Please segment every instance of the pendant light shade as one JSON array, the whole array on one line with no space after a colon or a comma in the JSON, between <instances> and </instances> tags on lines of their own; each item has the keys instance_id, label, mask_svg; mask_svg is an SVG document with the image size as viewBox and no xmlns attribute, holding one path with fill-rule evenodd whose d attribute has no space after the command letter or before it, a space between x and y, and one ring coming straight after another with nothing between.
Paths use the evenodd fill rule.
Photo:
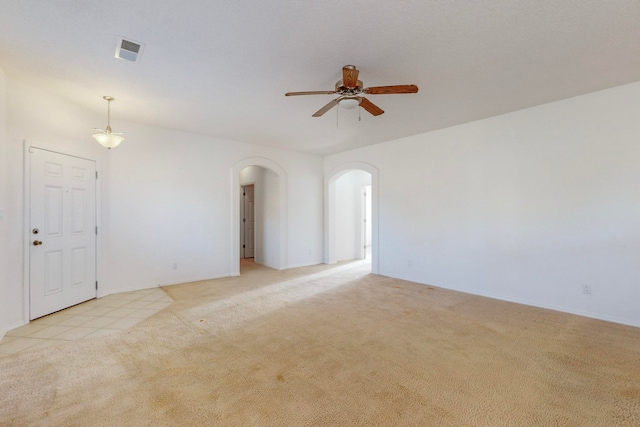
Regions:
<instances>
[{"instance_id":1,"label":"pendant light shade","mask_svg":"<svg viewBox=\"0 0 640 427\"><path fill-rule=\"evenodd\" d=\"M95 129L92 129L100 132L93 135L97 142L101 144L104 147L109 149L113 148L117 146L124 140L123 133L113 133L110 126L110 102L114 100L114 98L110 96L105 96L103 97L108 103L108 119L107 126L105 130L93 128Z\"/></svg>"},{"instance_id":2,"label":"pendant light shade","mask_svg":"<svg viewBox=\"0 0 640 427\"><path fill-rule=\"evenodd\" d=\"M348 97L340 100L339 103L340 107L347 109L353 109L359 106L360 104L359 100L355 98Z\"/></svg>"},{"instance_id":3,"label":"pendant light shade","mask_svg":"<svg viewBox=\"0 0 640 427\"><path fill-rule=\"evenodd\" d=\"M97 141L99 143L104 147L110 149L115 147L119 145L124 139L122 136L116 135L112 133L100 133L92 135Z\"/></svg>"}]
</instances>

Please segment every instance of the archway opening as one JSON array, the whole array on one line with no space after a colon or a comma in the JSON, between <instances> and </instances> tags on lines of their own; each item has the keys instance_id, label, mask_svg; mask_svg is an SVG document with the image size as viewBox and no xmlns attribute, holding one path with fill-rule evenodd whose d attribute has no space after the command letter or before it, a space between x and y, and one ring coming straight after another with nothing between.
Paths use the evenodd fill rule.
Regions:
<instances>
[{"instance_id":1,"label":"archway opening","mask_svg":"<svg viewBox=\"0 0 640 427\"><path fill-rule=\"evenodd\" d=\"M232 275L240 275L241 260L252 260L259 264L276 269L285 269L287 265L287 193L286 172L276 163L266 158L249 158L237 163L231 170L231 234L230 269ZM247 201L246 192L250 187L253 191L253 234L253 253L246 251L246 235L247 229L244 225L247 219L245 209Z\"/></svg>"},{"instance_id":2,"label":"archway opening","mask_svg":"<svg viewBox=\"0 0 640 427\"><path fill-rule=\"evenodd\" d=\"M378 170L371 165L361 162L352 162L335 167L325 178L325 264L332 264L344 260L353 259L371 260L371 272L378 275Z\"/></svg>"},{"instance_id":3,"label":"archway opening","mask_svg":"<svg viewBox=\"0 0 640 427\"><path fill-rule=\"evenodd\" d=\"M250 269L252 263L258 264L277 269L280 268L280 247L279 243L280 235L279 177L274 171L261 166L254 165L243 168L239 173L240 194L239 225L240 270Z\"/></svg>"},{"instance_id":4,"label":"archway opening","mask_svg":"<svg viewBox=\"0 0 640 427\"><path fill-rule=\"evenodd\" d=\"M371 260L371 255L367 256L367 252L370 252L371 244L371 191L371 174L361 170L352 170L342 175L335 181L336 223L336 262L351 260Z\"/></svg>"}]
</instances>

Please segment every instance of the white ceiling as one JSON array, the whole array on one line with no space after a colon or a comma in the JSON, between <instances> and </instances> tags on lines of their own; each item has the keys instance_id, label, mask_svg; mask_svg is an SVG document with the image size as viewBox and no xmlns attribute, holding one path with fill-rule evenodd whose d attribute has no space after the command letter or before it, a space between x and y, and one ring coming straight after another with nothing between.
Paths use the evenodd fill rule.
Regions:
<instances>
[{"instance_id":1,"label":"white ceiling","mask_svg":"<svg viewBox=\"0 0 640 427\"><path fill-rule=\"evenodd\" d=\"M0 65L8 75L103 115L107 112L103 94L117 98L112 108L114 131L119 119L128 121L324 155L450 126L640 80L640 1L498 0L421 1L417 0L239 0L235 1L205 0L1 0L0 5ZM363 111L360 123L357 110L334 109L318 119L310 116L333 98L329 95L284 97L286 91L332 90L345 64L356 64L365 86L416 84L420 89L418 94L367 96L386 112L377 118ZM147 45L137 64L113 58L119 35ZM88 128L105 124L90 123Z\"/></svg>"}]
</instances>

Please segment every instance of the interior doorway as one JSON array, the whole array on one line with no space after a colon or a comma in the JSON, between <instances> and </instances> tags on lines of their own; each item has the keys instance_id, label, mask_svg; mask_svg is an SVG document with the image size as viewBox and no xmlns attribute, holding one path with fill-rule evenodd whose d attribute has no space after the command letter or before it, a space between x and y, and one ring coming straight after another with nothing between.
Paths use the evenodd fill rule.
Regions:
<instances>
[{"instance_id":1,"label":"interior doorway","mask_svg":"<svg viewBox=\"0 0 640 427\"><path fill-rule=\"evenodd\" d=\"M330 264L349 259L363 259L370 260L372 273L379 274L378 219L378 169L371 165L363 162L350 162L338 166L331 170L325 177L325 263Z\"/></svg>"},{"instance_id":2,"label":"interior doorway","mask_svg":"<svg viewBox=\"0 0 640 427\"><path fill-rule=\"evenodd\" d=\"M241 206L240 211L243 217L241 224L241 258L254 258L255 252L255 185L252 184L242 186Z\"/></svg>"},{"instance_id":3,"label":"interior doorway","mask_svg":"<svg viewBox=\"0 0 640 427\"><path fill-rule=\"evenodd\" d=\"M367 221L367 214L368 196L366 190L371 184L371 174L361 170L352 170L343 174L335 181L336 225L336 262L360 259L366 259L367 233L368 226Z\"/></svg>"},{"instance_id":4,"label":"interior doorway","mask_svg":"<svg viewBox=\"0 0 640 427\"><path fill-rule=\"evenodd\" d=\"M251 164L237 169L237 185L238 197L234 202L237 210L234 214L236 218L234 240L236 249L233 254L239 273L253 263L276 269L283 269L283 262L287 261L283 249L286 242L285 232L286 222L286 209L284 204L283 173L261 164Z\"/></svg>"}]
</instances>

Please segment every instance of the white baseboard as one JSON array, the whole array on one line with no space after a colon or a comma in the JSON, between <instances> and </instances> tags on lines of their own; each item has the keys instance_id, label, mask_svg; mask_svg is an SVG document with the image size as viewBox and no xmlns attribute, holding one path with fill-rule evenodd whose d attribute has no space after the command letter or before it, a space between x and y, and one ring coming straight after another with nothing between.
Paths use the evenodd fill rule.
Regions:
<instances>
[{"instance_id":1,"label":"white baseboard","mask_svg":"<svg viewBox=\"0 0 640 427\"><path fill-rule=\"evenodd\" d=\"M10 331L25 325L29 323L30 322L18 321L6 326L1 329L0 330L0 339L1 341L6 334L6 333Z\"/></svg>"},{"instance_id":2,"label":"white baseboard","mask_svg":"<svg viewBox=\"0 0 640 427\"><path fill-rule=\"evenodd\" d=\"M108 293L100 294L99 298L114 294L132 292L141 290L157 288L165 286L170 286L182 284L202 281L213 280L222 278L231 277L230 275L226 274L224 275L204 277L199 277L184 279L177 281L165 282L153 284L146 284L134 287L128 288L122 288L114 289Z\"/></svg>"},{"instance_id":3,"label":"white baseboard","mask_svg":"<svg viewBox=\"0 0 640 427\"><path fill-rule=\"evenodd\" d=\"M542 304L535 304L525 301L506 297L487 295L482 295L487 297L505 301L512 302L535 307L552 310L556 311L590 318L600 320L636 327L640 327L640 320L636 321L622 318L584 311L566 307Z\"/></svg>"},{"instance_id":4,"label":"white baseboard","mask_svg":"<svg viewBox=\"0 0 640 427\"><path fill-rule=\"evenodd\" d=\"M473 292L467 289L441 286L434 284L429 284L429 286L433 286L465 293L514 303L561 312L585 317L600 320L636 327L640 327L640 320L632 320L590 312L579 310L573 308L560 306L535 303L525 300L488 293Z\"/></svg>"},{"instance_id":5,"label":"white baseboard","mask_svg":"<svg viewBox=\"0 0 640 427\"><path fill-rule=\"evenodd\" d=\"M327 265L326 263L322 262L313 262L311 263L305 263L288 265L286 269L290 269L297 268L313 266L322 264Z\"/></svg>"},{"instance_id":6,"label":"white baseboard","mask_svg":"<svg viewBox=\"0 0 640 427\"><path fill-rule=\"evenodd\" d=\"M158 287L165 286L170 286L183 284L188 283L218 279L230 277L232 276L228 274L223 275L214 276L202 278L193 278L176 282L166 282L158 284Z\"/></svg>"}]
</instances>

